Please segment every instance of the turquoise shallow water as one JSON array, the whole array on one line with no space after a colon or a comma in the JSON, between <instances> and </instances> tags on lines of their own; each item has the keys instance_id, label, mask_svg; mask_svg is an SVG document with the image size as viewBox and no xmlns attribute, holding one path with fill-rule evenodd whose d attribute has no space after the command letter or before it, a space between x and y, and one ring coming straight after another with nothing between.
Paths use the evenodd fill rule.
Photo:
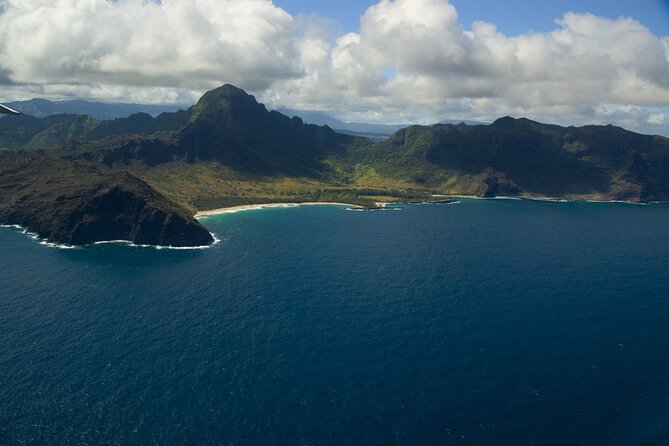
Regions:
<instances>
[{"instance_id":1,"label":"turquoise shallow water","mask_svg":"<svg viewBox=\"0 0 669 446\"><path fill-rule=\"evenodd\" d=\"M119 445L308 444L581 445L667 445L669 433L669 206L464 200L460 205L406 205L402 211L350 212L335 206L266 209L211 217L203 221L222 241L210 250L174 251L103 245L65 251L44 246L13 229L0 229L0 444Z\"/></svg>"}]
</instances>

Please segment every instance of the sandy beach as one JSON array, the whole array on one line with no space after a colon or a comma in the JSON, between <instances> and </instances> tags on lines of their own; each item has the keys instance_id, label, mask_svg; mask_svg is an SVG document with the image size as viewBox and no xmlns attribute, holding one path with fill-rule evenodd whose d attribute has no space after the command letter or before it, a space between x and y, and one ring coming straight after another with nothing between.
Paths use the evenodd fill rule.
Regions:
<instances>
[{"instance_id":1,"label":"sandy beach","mask_svg":"<svg viewBox=\"0 0 669 446\"><path fill-rule=\"evenodd\" d=\"M228 213L232 213L251 210L255 210L268 208L287 207L305 206L326 205L330 205L354 207L358 207L360 206L348 203L330 202L307 202L299 203L276 203L256 204L233 206L198 212L194 218L198 218Z\"/></svg>"},{"instance_id":2,"label":"sandy beach","mask_svg":"<svg viewBox=\"0 0 669 446\"><path fill-rule=\"evenodd\" d=\"M348 203L334 202L304 202L302 203L295 202L291 203L272 203L243 205L227 207L198 212L194 217L198 218L227 213L231 213L268 208L305 206L326 205L346 206L353 208L363 208L363 206ZM589 200L585 198L558 198L543 196L522 195L509 197L505 196L485 198L469 195L446 195L434 194L434 198L472 199L483 200L507 200L511 199L516 200L525 200L555 202L559 202L580 201L596 203L617 203L644 204L638 203L621 201ZM394 202L377 202L376 205L381 207Z\"/></svg>"}]
</instances>

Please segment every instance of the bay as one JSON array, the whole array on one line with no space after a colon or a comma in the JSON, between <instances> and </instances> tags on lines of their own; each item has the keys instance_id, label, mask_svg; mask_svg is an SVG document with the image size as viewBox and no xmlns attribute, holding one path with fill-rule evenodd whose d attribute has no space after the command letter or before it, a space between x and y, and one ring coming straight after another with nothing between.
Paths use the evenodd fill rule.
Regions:
<instances>
[{"instance_id":1,"label":"bay","mask_svg":"<svg viewBox=\"0 0 669 446\"><path fill-rule=\"evenodd\" d=\"M121 445L312 444L578 445L667 444L669 434L669 206L464 199L455 205L405 205L398 211L350 212L339 206L276 208L212 216L201 221L222 241L210 249L195 251L160 250L111 244L64 250L46 247L15 229L0 229L0 444Z\"/></svg>"}]
</instances>

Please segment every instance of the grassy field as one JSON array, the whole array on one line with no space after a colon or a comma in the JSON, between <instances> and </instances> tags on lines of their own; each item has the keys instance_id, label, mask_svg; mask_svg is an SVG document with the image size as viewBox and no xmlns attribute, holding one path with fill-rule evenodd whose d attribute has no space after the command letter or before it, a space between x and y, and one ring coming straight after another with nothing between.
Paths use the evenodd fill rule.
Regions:
<instances>
[{"instance_id":1,"label":"grassy field","mask_svg":"<svg viewBox=\"0 0 669 446\"><path fill-rule=\"evenodd\" d=\"M422 199L430 196L432 192L414 184L380 176L374 169L363 166L356 166L352 175L342 175L340 179L331 174L325 179L281 177L258 177L244 176L215 162L191 164L180 162L173 162L148 169L140 164L130 168L130 172L143 179L169 198L178 202L194 212L236 205L281 202L294 202L329 201L366 205L370 205L377 201L396 201L404 199Z\"/></svg>"}]
</instances>

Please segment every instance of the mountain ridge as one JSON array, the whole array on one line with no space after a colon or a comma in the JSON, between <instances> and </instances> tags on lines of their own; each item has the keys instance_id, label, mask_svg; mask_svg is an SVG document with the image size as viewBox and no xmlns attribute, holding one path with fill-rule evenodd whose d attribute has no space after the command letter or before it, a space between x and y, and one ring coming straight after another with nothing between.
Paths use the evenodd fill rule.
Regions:
<instances>
[{"instance_id":1,"label":"mountain ridge","mask_svg":"<svg viewBox=\"0 0 669 446\"><path fill-rule=\"evenodd\" d=\"M367 137L377 142L382 140L391 135L397 131L410 126L409 124L383 124L360 122L354 122L342 121L323 112L308 110L298 110L280 107L276 110L288 116L298 116L305 122L318 125L326 125L338 132L358 136ZM487 122L468 120L455 120L449 119L440 121L439 124L457 124L464 123L468 125L487 125Z\"/></svg>"},{"instance_id":2,"label":"mountain ridge","mask_svg":"<svg viewBox=\"0 0 669 446\"><path fill-rule=\"evenodd\" d=\"M82 114L91 116L99 120L107 120L126 117L136 113L145 112L155 117L166 112L174 112L189 107L182 105L158 105L127 103L111 103L95 101L79 100L65 100L53 101L41 98L35 98L28 100L11 102L6 105L24 114L40 118L58 114Z\"/></svg>"},{"instance_id":3,"label":"mountain ridge","mask_svg":"<svg viewBox=\"0 0 669 446\"><path fill-rule=\"evenodd\" d=\"M0 120L0 144L13 150L0 151L0 179L9 203L0 215L0 223L8 223L14 203L36 203L58 216L74 206L63 208L58 197L87 194L107 178L129 173L122 183L138 193L135 198L156 204L158 209L172 209L170 215L178 215L187 225L192 223L183 213L231 205L265 202L335 201L369 205L377 201L424 200L433 195L470 195L489 197L504 195L640 202L669 201L669 139L655 135L643 135L612 126L563 127L522 118L501 117L489 125L443 124L404 127L380 142L335 132L330 127L307 124L299 117L289 117L267 108L246 92L230 84L208 92L191 108L154 117L142 113L123 118L102 121L82 115L55 115L40 119L28 116L9 116ZM125 230L129 235L145 214L119 208L118 212L127 216ZM115 229L100 224L98 238L106 240ZM55 182L54 171L68 172L62 184ZM93 206L86 209L85 215L108 215ZM32 194L25 194L25 185L33 183ZM49 221L49 212L34 214ZM31 161L23 164L12 161L12 157ZM151 243L164 244L165 240L154 238ZM19 206L27 216L30 206ZM140 188L131 177L147 185ZM155 193L164 198L148 200Z\"/></svg>"},{"instance_id":4,"label":"mountain ridge","mask_svg":"<svg viewBox=\"0 0 669 446\"><path fill-rule=\"evenodd\" d=\"M125 240L140 245L158 245L178 247L206 246L214 242L212 235L195 220L189 211L166 197L144 181L125 171L103 171L87 163L69 162L49 154L33 151L29 152L0 152L0 192L4 199L0 203L0 223L6 225L18 225L50 242L67 245L83 245L101 241Z\"/></svg>"}]
</instances>

